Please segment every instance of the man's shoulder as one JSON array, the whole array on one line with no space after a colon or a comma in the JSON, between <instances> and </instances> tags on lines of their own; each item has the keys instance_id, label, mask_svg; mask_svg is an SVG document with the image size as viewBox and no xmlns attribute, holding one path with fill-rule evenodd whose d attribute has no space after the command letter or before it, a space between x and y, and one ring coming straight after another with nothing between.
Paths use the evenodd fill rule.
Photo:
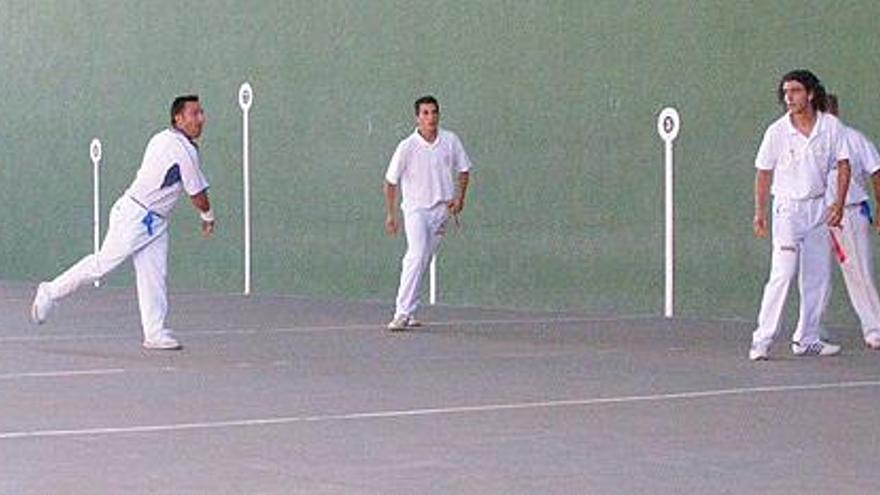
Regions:
<instances>
[{"instance_id":1,"label":"man's shoulder","mask_svg":"<svg viewBox=\"0 0 880 495\"><path fill-rule=\"evenodd\" d=\"M170 128L165 128L161 129L153 134L152 139L173 139L175 132Z\"/></svg>"},{"instance_id":2,"label":"man's shoulder","mask_svg":"<svg viewBox=\"0 0 880 495\"><path fill-rule=\"evenodd\" d=\"M166 128L154 134L149 141L147 145L147 155L156 155L169 156L167 155L182 157L198 157L198 149L182 134L174 129Z\"/></svg>"},{"instance_id":3,"label":"man's shoulder","mask_svg":"<svg viewBox=\"0 0 880 495\"><path fill-rule=\"evenodd\" d=\"M765 134L770 135L780 133L785 133L793 128L791 122L790 118L789 113L786 112L774 120L768 125L766 129Z\"/></svg>"},{"instance_id":4,"label":"man's shoulder","mask_svg":"<svg viewBox=\"0 0 880 495\"><path fill-rule=\"evenodd\" d=\"M767 125L763 133L763 142L764 146L774 144L772 143L782 142L791 131L793 127L789 118L789 114L786 112L781 116L772 121L769 125Z\"/></svg>"},{"instance_id":5,"label":"man's shoulder","mask_svg":"<svg viewBox=\"0 0 880 495\"><path fill-rule=\"evenodd\" d=\"M820 117L821 115L823 125L830 129L832 129L842 133L845 132L846 126L839 118L832 114L825 112L820 112Z\"/></svg>"},{"instance_id":6,"label":"man's shoulder","mask_svg":"<svg viewBox=\"0 0 880 495\"><path fill-rule=\"evenodd\" d=\"M413 131L400 140L397 147L408 147L418 143L418 136L417 131Z\"/></svg>"},{"instance_id":7,"label":"man's shoulder","mask_svg":"<svg viewBox=\"0 0 880 495\"><path fill-rule=\"evenodd\" d=\"M153 134L149 141L149 146L165 146L176 141L175 133L171 129L165 128Z\"/></svg>"},{"instance_id":8,"label":"man's shoulder","mask_svg":"<svg viewBox=\"0 0 880 495\"><path fill-rule=\"evenodd\" d=\"M844 126L844 132L848 140L853 143L862 144L869 143L870 141L865 134L864 134L859 130L853 127L849 126Z\"/></svg>"},{"instance_id":9,"label":"man's shoulder","mask_svg":"<svg viewBox=\"0 0 880 495\"><path fill-rule=\"evenodd\" d=\"M459 141L459 137L454 131L444 128L439 128L439 134L442 139L453 141Z\"/></svg>"}]
</instances>

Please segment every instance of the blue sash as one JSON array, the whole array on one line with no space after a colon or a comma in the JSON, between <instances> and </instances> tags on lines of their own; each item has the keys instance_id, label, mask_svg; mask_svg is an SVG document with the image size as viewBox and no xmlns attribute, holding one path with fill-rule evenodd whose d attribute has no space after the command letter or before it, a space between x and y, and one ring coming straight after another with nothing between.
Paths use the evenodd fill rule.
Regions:
<instances>
[{"instance_id":1,"label":"blue sash","mask_svg":"<svg viewBox=\"0 0 880 495\"><path fill-rule=\"evenodd\" d=\"M141 223L145 225L149 236L153 236L153 225L155 218L159 216L152 211L148 211L146 215L142 218Z\"/></svg>"},{"instance_id":2,"label":"blue sash","mask_svg":"<svg viewBox=\"0 0 880 495\"><path fill-rule=\"evenodd\" d=\"M860 203L860 212L868 219L869 223L873 225L873 221L871 209L870 204L867 200Z\"/></svg>"}]
</instances>

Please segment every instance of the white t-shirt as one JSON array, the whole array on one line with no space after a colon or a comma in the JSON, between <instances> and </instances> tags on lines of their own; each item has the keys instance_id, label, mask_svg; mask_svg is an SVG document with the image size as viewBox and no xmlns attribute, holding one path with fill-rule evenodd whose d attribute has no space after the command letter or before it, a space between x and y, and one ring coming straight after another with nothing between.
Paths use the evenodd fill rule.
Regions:
<instances>
[{"instance_id":1,"label":"white t-shirt","mask_svg":"<svg viewBox=\"0 0 880 495\"><path fill-rule=\"evenodd\" d=\"M822 112L817 112L817 119L809 137L803 135L792 125L789 112L785 114L769 126L765 133L756 158L755 167L761 170L770 170L774 171L771 192L775 197L799 200L823 197L826 191L829 172L836 167L837 161L850 159L850 152L844 133L844 127L838 119L832 115Z\"/></svg>"},{"instance_id":2,"label":"white t-shirt","mask_svg":"<svg viewBox=\"0 0 880 495\"><path fill-rule=\"evenodd\" d=\"M200 168L198 149L187 136L175 129L166 129L153 136L147 145L140 168L133 182L125 193L146 208L162 216L168 216L183 191L192 196L208 188L208 183Z\"/></svg>"},{"instance_id":3,"label":"white t-shirt","mask_svg":"<svg viewBox=\"0 0 880 495\"><path fill-rule=\"evenodd\" d=\"M430 208L442 202L450 201L455 195L455 186L453 180L453 170L460 173L469 171L472 165L459 139L453 132L439 128L437 137L433 143L429 143L416 131L399 143L392 157L385 175L386 182L396 185L399 183L402 189L402 210L406 212L421 208Z\"/></svg>"},{"instance_id":4,"label":"white t-shirt","mask_svg":"<svg viewBox=\"0 0 880 495\"><path fill-rule=\"evenodd\" d=\"M875 145L856 129L846 126L845 134L850 151L851 178L846 201L847 205L857 204L867 200L871 197L868 192L871 175L880 169L880 155ZM831 173L829 177L829 184L826 200L830 203L836 200L837 182L837 173Z\"/></svg>"}]
</instances>

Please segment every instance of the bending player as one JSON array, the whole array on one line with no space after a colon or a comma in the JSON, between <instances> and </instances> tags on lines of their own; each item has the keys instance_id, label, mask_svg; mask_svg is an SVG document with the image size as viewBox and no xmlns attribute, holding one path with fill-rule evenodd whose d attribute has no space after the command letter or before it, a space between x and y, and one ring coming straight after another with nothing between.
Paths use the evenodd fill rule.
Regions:
<instances>
[{"instance_id":1,"label":"bending player","mask_svg":"<svg viewBox=\"0 0 880 495\"><path fill-rule=\"evenodd\" d=\"M187 192L195 208L200 212L203 236L209 237L213 234L215 222L207 192L208 183L200 168L199 150L195 141L201 135L205 117L197 95L188 95L175 98L171 107L171 127L154 135L147 145L140 168L132 184L115 203L110 214L108 231L98 253L86 256L52 281L39 284L31 311L33 322L44 323L56 303L73 292L81 285L101 278L131 256L135 269L139 306L144 337L143 346L149 349L180 349L181 345L164 325L168 309L166 284L169 216L182 192Z\"/></svg>"},{"instance_id":2,"label":"bending player","mask_svg":"<svg viewBox=\"0 0 880 495\"><path fill-rule=\"evenodd\" d=\"M386 172L384 188L387 214L384 228L389 235L395 235L399 232L398 207L398 184L402 190L402 205L407 243L407 250L402 262L402 267L394 317L386 326L391 330L400 330L419 325L414 315L419 303L422 277L444 234L449 216L458 214L463 210L471 163L458 137L453 132L439 128L440 110L438 101L430 95L417 99L414 105L418 128L397 146ZM453 172L457 172L457 194L453 181Z\"/></svg>"},{"instance_id":3,"label":"bending player","mask_svg":"<svg viewBox=\"0 0 880 495\"><path fill-rule=\"evenodd\" d=\"M873 187L875 199L880 198L880 156L876 147L862 133L851 127L845 125L845 134L850 151L852 176L845 203L843 219L840 228L833 228L832 234L838 243L840 251L837 257L849 296L850 301L860 320L865 344L871 349L880 350L880 298L874 282L873 257L870 238L872 223L872 214L869 201L868 184L869 179ZM836 95L828 94L828 112L839 117L839 107ZM832 173L829 178L828 201L832 201L836 194L836 174ZM880 219L873 221L875 229L880 233Z\"/></svg>"},{"instance_id":4,"label":"bending player","mask_svg":"<svg viewBox=\"0 0 880 495\"><path fill-rule=\"evenodd\" d=\"M849 151L842 125L837 118L826 113L826 93L818 78L811 71L798 70L787 73L779 82L777 90L778 101L787 108L787 112L767 128L756 158L754 233L759 239L768 236L767 210L769 195L773 195L773 231L771 271L764 290L756 329L753 334L749 357L752 361L768 359L770 345L778 332L780 319L791 280L799 273L800 313L791 348L795 355L835 355L841 347L820 340L820 322L829 295L830 259L830 239L828 226L837 227L841 222L850 178ZM836 168L839 188L829 208L825 200L828 174Z\"/></svg>"}]
</instances>

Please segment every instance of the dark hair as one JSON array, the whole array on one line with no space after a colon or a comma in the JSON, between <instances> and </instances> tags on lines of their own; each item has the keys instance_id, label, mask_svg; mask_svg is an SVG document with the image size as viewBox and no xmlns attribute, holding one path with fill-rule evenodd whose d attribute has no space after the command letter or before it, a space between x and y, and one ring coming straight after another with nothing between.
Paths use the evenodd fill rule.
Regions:
<instances>
[{"instance_id":1,"label":"dark hair","mask_svg":"<svg viewBox=\"0 0 880 495\"><path fill-rule=\"evenodd\" d=\"M839 115L839 100L836 94L832 93L828 93L826 96L826 100L827 104L828 112L836 116Z\"/></svg>"},{"instance_id":2,"label":"dark hair","mask_svg":"<svg viewBox=\"0 0 880 495\"><path fill-rule=\"evenodd\" d=\"M173 101L170 109L171 125L174 126L175 122L175 117L183 111L184 107L187 102L199 102L199 96L194 94L184 95L176 97Z\"/></svg>"},{"instance_id":3,"label":"dark hair","mask_svg":"<svg viewBox=\"0 0 880 495\"><path fill-rule=\"evenodd\" d=\"M785 95L783 89L783 85L787 82L792 81L796 81L800 83L804 86L808 93L813 93L811 104L814 110L825 112L827 109L827 98L826 91L817 76L808 70L801 69L789 72L782 77L778 85L777 92L778 101L785 106Z\"/></svg>"},{"instance_id":4,"label":"dark hair","mask_svg":"<svg viewBox=\"0 0 880 495\"><path fill-rule=\"evenodd\" d=\"M414 106L415 115L419 115L420 106L424 104L433 104L439 112L440 107L438 102L435 97L430 95L426 95L419 98L415 101Z\"/></svg>"}]
</instances>

